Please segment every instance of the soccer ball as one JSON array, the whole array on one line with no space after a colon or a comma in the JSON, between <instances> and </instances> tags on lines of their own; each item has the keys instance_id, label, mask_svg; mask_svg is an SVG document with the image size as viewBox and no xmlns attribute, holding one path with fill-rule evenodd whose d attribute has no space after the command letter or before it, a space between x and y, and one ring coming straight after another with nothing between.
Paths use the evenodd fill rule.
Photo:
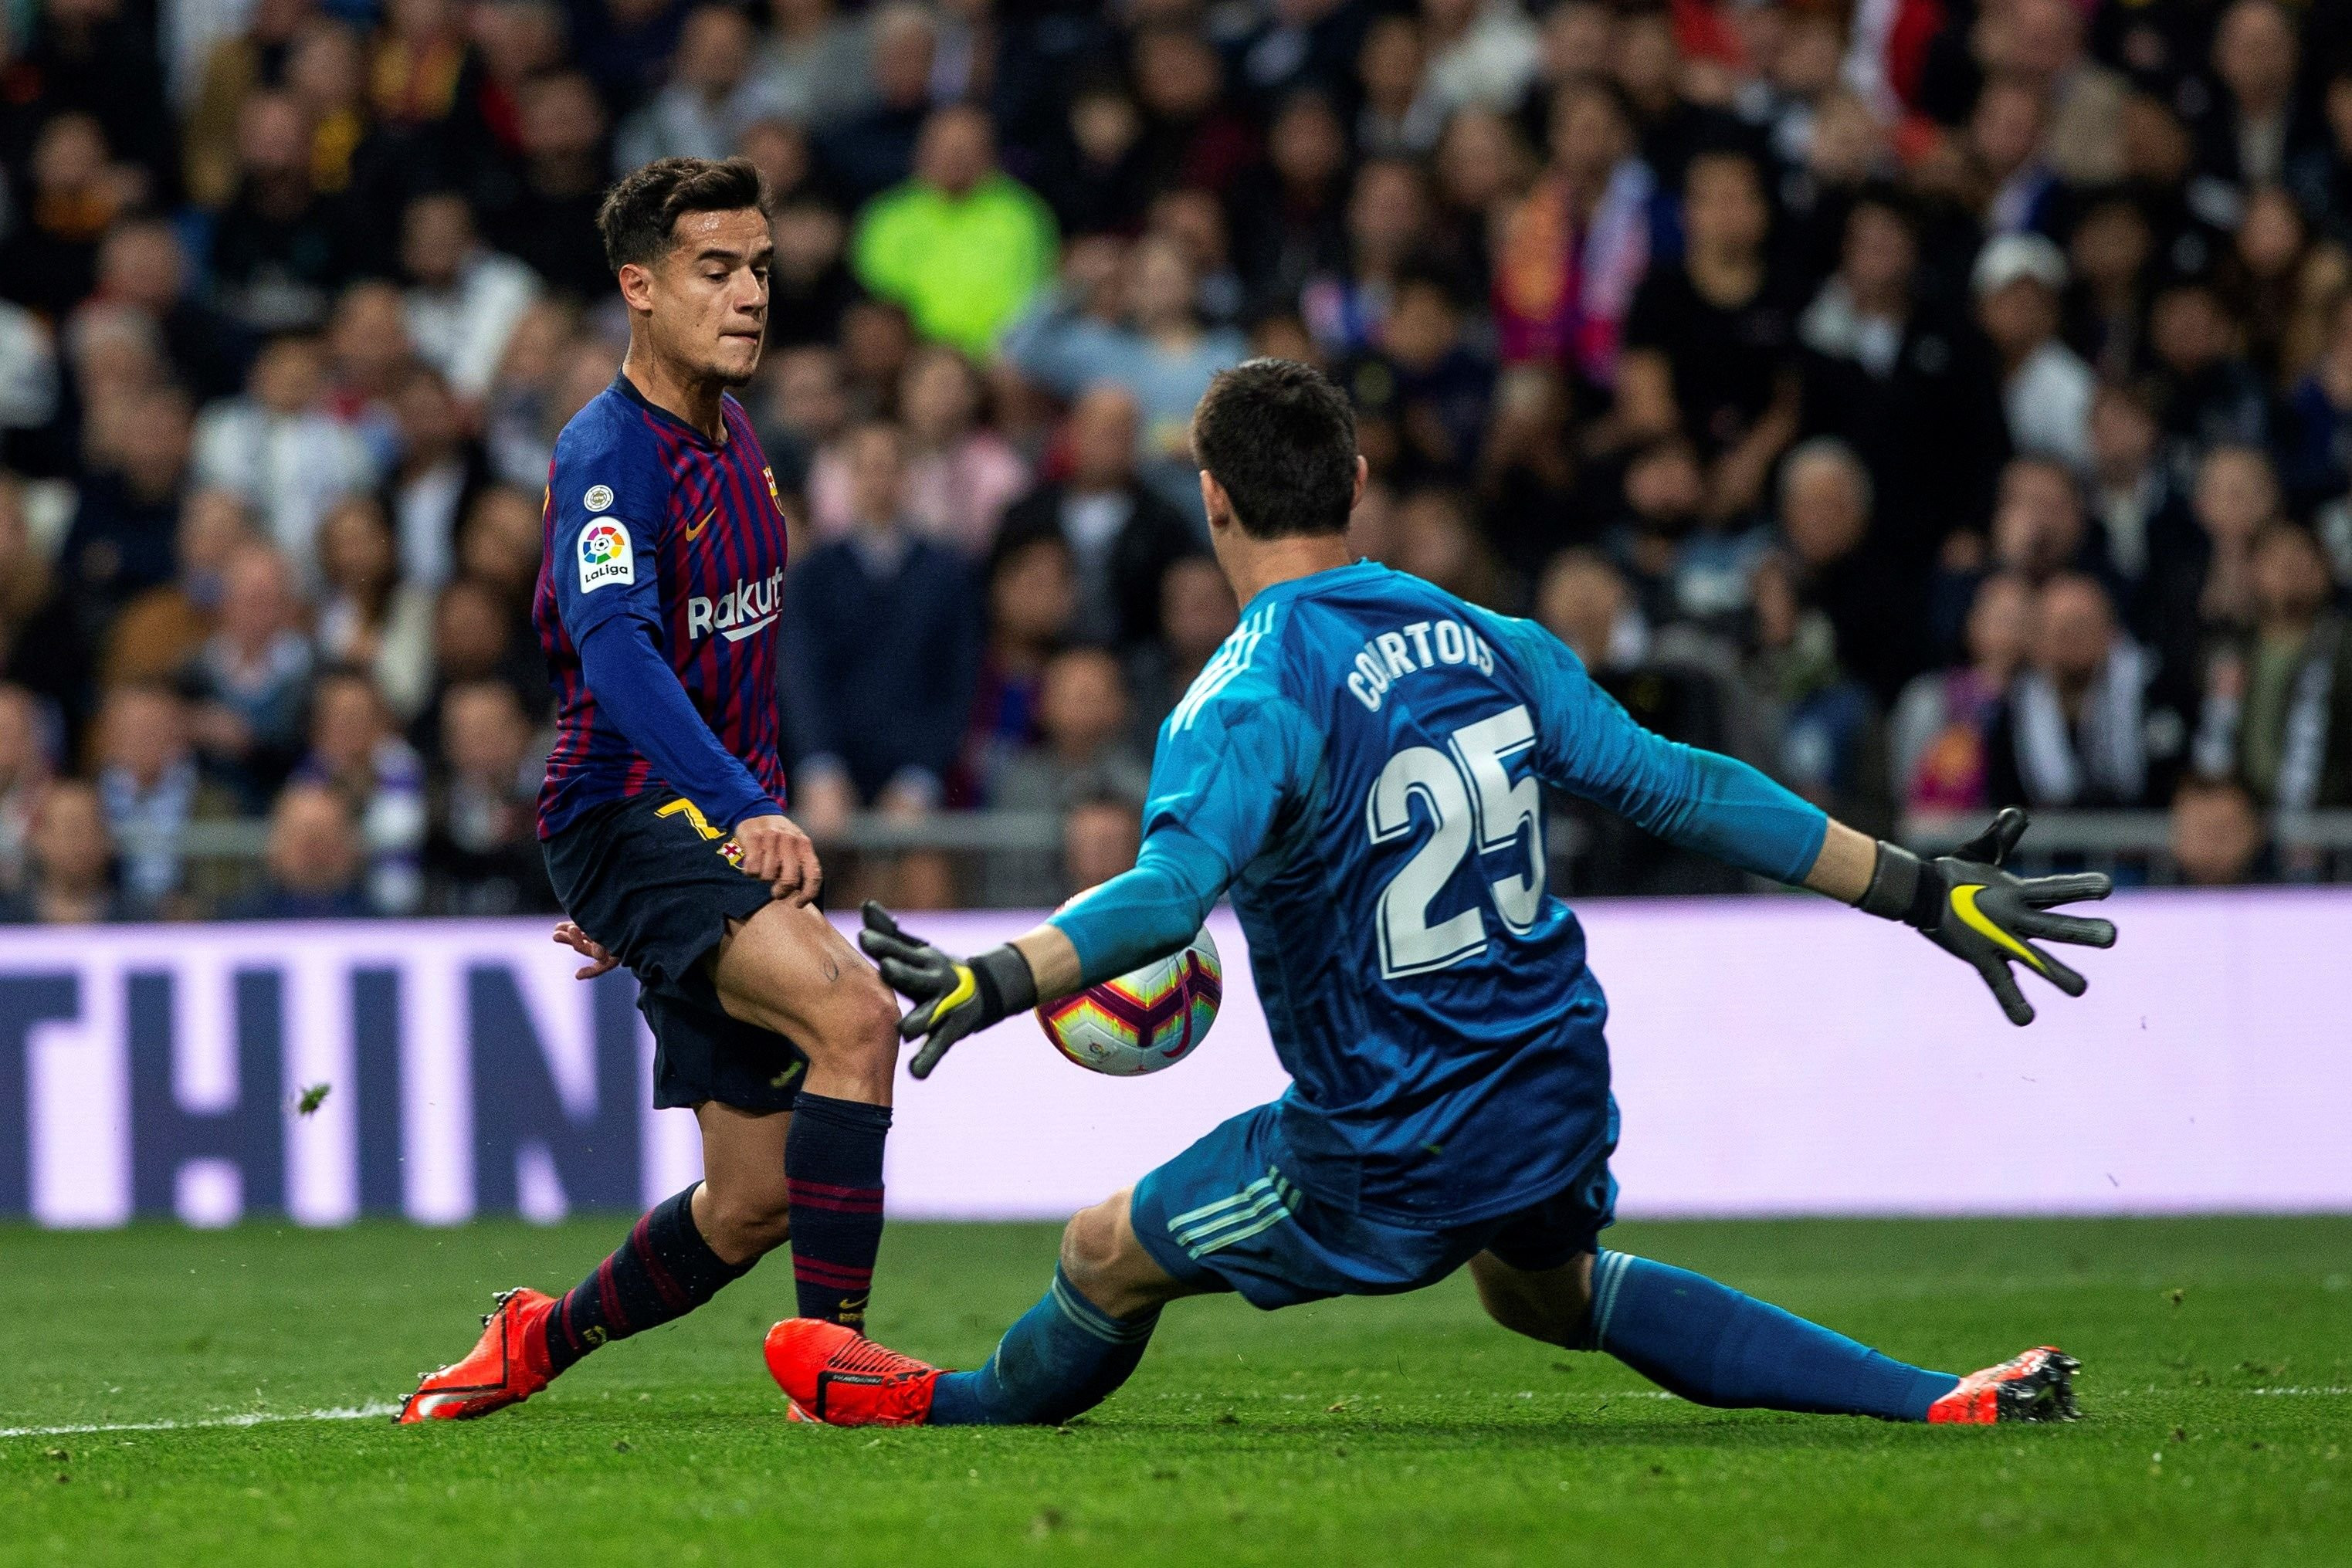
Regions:
<instances>
[{"instance_id":1,"label":"soccer ball","mask_svg":"<svg viewBox=\"0 0 2352 1568\"><path fill-rule=\"evenodd\" d=\"M1114 1076L1135 1076L1160 1071L1187 1057L1208 1033L1222 998L1222 968L1215 943L1204 928L1180 952L1037 1009L1037 1016L1050 1041L1069 1061L1095 1071Z\"/></svg>"}]
</instances>

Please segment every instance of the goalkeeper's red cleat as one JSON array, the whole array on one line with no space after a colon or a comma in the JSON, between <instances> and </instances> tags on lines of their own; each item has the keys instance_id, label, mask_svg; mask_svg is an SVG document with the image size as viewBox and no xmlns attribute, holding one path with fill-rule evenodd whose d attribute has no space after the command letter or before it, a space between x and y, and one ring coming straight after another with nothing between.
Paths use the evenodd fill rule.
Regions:
<instances>
[{"instance_id":1,"label":"goalkeeper's red cleat","mask_svg":"<svg viewBox=\"0 0 2352 1568\"><path fill-rule=\"evenodd\" d=\"M520 1288L499 1293L492 1312L483 1317L484 1331L475 1348L462 1360L423 1376L394 1418L395 1424L414 1424L430 1420L457 1420L479 1417L520 1402L545 1387L551 1378L545 1337L546 1319L556 1304L553 1299L534 1290Z\"/></svg>"},{"instance_id":2,"label":"goalkeeper's red cleat","mask_svg":"<svg viewBox=\"0 0 2352 1568\"><path fill-rule=\"evenodd\" d=\"M2005 1363L1964 1376L1956 1388L1931 1405L1927 1418L1930 1424L1989 1425L1997 1423L2072 1421L2080 1417L2071 1382L2081 1363L2052 1345L2031 1350Z\"/></svg>"},{"instance_id":3,"label":"goalkeeper's red cleat","mask_svg":"<svg viewBox=\"0 0 2352 1568\"><path fill-rule=\"evenodd\" d=\"M874 1343L845 1325L818 1319L793 1319L777 1322L765 1337L764 1354L768 1368L791 1402L790 1418L846 1427L920 1425L927 1422L940 1370Z\"/></svg>"}]
</instances>

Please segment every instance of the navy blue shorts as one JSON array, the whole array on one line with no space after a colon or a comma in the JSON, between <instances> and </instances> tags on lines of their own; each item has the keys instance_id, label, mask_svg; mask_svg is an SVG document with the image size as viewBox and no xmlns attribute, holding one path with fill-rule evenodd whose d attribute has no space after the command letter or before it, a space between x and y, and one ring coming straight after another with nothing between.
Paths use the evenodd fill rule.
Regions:
<instances>
[{"instance_id":1,"label":"navy blue shorts","mask_svg":"<svg viewBox=\"0 0 2352 1568\"><path fill-rule=\"evenodd\" d=\"M1404 1292L1437 1282L1485 1250L1517 1270L1538 1271L1558 1268L1595 1248L1599 1232L1612 1223L1616 1184L1608 1168L1608 1147L1560 1191L1521 1210L1454 1227L1423 1229L1348 1212L1313 1198L1286 1176L1277 1107L1269 1103L1231 1119L1137 1183L1131 1197L1131 1221L1139 1242L1171 1277L1208 1291L1235 1290L1255 1306L1267 1310L1336 1297Z\"/></svg>"},{"instance_id":2,"label":"navy blue shorts","mask_svg":"<svg viewBox=\"0 0 2352 1568\"><path fill-rule=\"evenodd\" d=\"M806 1057L784 1036L736 1019L723 1011L710 973L710 960L730 921L746 921L772 901L768 885L740 872L723 852L728 841L676 795L651 792L588 810L546 841L543 846L554 892L571 918L631 970L641 985L639 1004L656 1041L653 1101L656 1107L693 1107L709 1100L754 1113L790 1110L805 1074Z\"/></svg>"}]
</instances>

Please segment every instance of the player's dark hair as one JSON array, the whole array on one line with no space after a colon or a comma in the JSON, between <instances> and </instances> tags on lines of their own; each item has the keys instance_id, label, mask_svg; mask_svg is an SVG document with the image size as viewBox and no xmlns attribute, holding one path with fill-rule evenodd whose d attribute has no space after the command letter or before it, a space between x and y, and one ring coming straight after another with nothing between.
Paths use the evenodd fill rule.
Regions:
<instances>
[{"instance_id":1,"label":"player's dark hair","mask_svg":"<svg viewBox=\"0 0 2352 1568\"><path fill-rule=\"evenodd\" d=\"M718 161L689 157L671 157L653 161L612 185L599 208L596 222L608 263L614 271L626 265L648 266L668 252L677 219L692 213L768 209L769 200L764 178L755 164L741 157Z\"/></svg>"},{"instance_id":2,"label":"player's dark hair","mask_svg":"<svg viewBox=\"0 0 2352 1568\"><path fill-rule=\"evenodd\" d=\"M1331 381L1311 366L1286 360L1255 359L1216 374L1192 417L1192 442L1195 458L1228 493L1235 520L1248 537L1261 539L1345 532L1352 504L1357 452L1355 417L1347 397Z\"/></svg>"}]
</instances>

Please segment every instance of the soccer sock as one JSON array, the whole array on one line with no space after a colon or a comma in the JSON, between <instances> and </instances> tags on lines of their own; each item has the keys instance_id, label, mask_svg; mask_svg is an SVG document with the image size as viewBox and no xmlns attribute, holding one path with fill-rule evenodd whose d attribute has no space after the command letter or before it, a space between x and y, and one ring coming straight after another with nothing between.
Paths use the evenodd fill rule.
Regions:
<instances>
[{"instance_id":1,"label":"soccer sock","mask_svg":"<svg viewBox=\"0 0 2352 1568\"><path fill-rule=\"evenodd\" d=\"M784 1148L798 1316L833 1321L862 1330L884 1220L883 1164L892 1111L886 1106L804 1093L799 1095Z\"/></svg>"},{"instance_id":2,"label":"soccer sock","mask_svg":"<svg viewBox=\"0 0 2352 1568\"><path fill-rule=\"evenodd\" d=\"M1160 1318L1158 1308L1134 1318L1116 1319L1086 1299L1058 1267L1049 1291L1006 1333L987 1364L978 1371L944 1374L936 1383L929 1422L932 1425L1059 1424L1095 1406L1125 1382L1138 1365Z\"/></svg>"},{"instance_id":3,"label":"soccer sock","mask_svg":"<svg viewBox=\"0 0 2352 1568\"><path fill-rule=\"evenodd\" d=\"M546 1321L546 1342L552 1371L560 1373L602 1343L634 1334L693 1311L753 1266L727 1264L711 1250L694 1222L690 1204L699 1182L661 1203L640 1218L627 1241L558 1301Z\"/></svg>"},{"instance_id":4,"label":"soccer sock","mask_svg":"<svg viewBox=\"0 0 2352 1568\"><path fill-rule=\"evenodd\" d=\"M1924 1421L1931 1403L1957 1385L1958 1378L1899 1363L1845 1337L1690 1271L1604 1249L1595 1260L1588 1343L1613 1355L1663 1387L1696 1403L1718 1407L1759 1407L1797 1412L1866 1415L1890 1420Z\"/></svg>"}]
</instances>

